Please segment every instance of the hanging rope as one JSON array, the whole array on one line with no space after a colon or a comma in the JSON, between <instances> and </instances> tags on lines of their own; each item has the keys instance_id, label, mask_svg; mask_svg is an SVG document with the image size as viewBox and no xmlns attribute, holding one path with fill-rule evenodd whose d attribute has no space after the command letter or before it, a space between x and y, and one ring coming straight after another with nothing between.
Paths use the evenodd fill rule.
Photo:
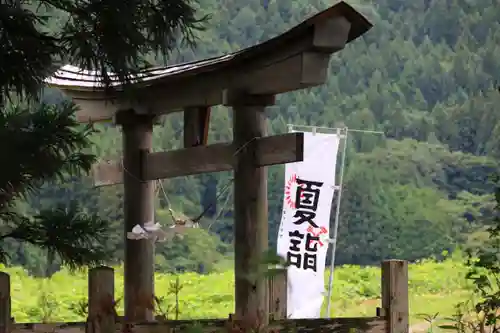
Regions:
<instances>
[{"instance_id":1,"label":"hanging rope","mask_svg":"<svg viewBox=\"0 0 500 333\"><path fill-rule=\"evenodd\" d=\"M174 223L173 227L177 226L190 227L199 227L199 222L229 188L232 184L235 178L231 178L223 187L216 196L215 202L209 205L202 211L200 215L192 219L185 216L182 218L175 216L173 211L171 207L171 203L162 184L161 180L157 180L160 189L167 204L169 212ZM216 215L217 216L213 219L208 228L210 228L217 220L221 215L223 211L228 204L230 195L227 195L223 206ZM257 139L257 137L253 137L235 150L233 157L240 153L244 148ZM125 172L137 180L142 181L123 166L123 159L121 165L124 172Z\"/></svg>"},{"instance_id":2,"label":"hanging rope","mask_svg":"<svg viewBox=\"0 0 500 333\"><path fill-rule=\"evenodd\" d=\"M167 207L171 207L171 204L167 195L164 188L161 180L157 180L158 186L159 184L159 189L161 190L165 200L167 204Z\"/></svg>"},{"instance_id":3,"label":"hanging rope","mask_svg":"<svg viewBox=\"0 0 500 333\"><path fill-rule=\"evenodd\" d=\"M221 216L229 202L229 199L232 197L233 191L230 191L226 196L226 198L222 206L219 211L208 226L206 231L210 231L210 229L215 222L217 222Z\"/></svg>"},{"instance_id":4,"label":"hanging rope","mask_svg":"<svg viewBox=\"0 0 500 333\"><path fill-rule=\"evenodd\" d=\"M207 207L196 217L192 219L188 217L181 218L174 216L174 211L171 209L171 205L165 190L161 181L159 179L158 181L160 188L169 208L168 209L170 213L172 219L175 225L189 227L199 227L199 222L229 188L232 184L234 180L234 177L226 183L216 196L215 203L212 203ZM221 212L218 213L221 214ZM226 200L227 202L227 197Z\"/></svg>"},{"instance_id":5,"label":"hanging rope","mask_svg":"<svg viewBox=\"0 0 500 333\"><path fill-rule=\"evenodd\" d=\"M186 217L184 218L176 218L171 208L171 204L160 180L158 180L160 187L169 207L169 211L171 215L172 220L174 221L174 225L187 226L187 224L192 225L192 227L199 227L199 222L214 205L233 183L234 179L235 178L231 178L223 187L220 192L216 195L215 202L209 205L202 211L200 215L192 219ZM242 145L233 153L233 157L240 153L244 148L257 139L257 137L253 137ZM228 201L228 196L223 206L226 206ZM217 218L211 222L210 227L217 219ZM218 215L222 214L222 211L219 211Z\"/></svg>"},{"instance_id":6,"label":"hanging rope","mask_svg":"<svg viewBox=\"0 0 500 333\"><path fill-rule=\"evenodd\" d=\"M171 203L161 180L157 180L158 188L160 189L165 200L172 220L175 226L195 227L193 228L199 227L199 222L229 188L232 184L235 178L231 178L222 188L216 196L215 203L212 203L207 207L196 217L192 219L188 217L176 217L173 212ZM218 218L222 213L222 208L218 213L216 218L212 220L209 227L215 223ZM125 168L122 162L122 169L130 175L138 180L140 180L136 177ZM235 155L242 150L245 146L249 144L251 140L238 149L235 153ZM224 208L228 202L229 195L225 198Z\"/></svg>"}]
</instances>

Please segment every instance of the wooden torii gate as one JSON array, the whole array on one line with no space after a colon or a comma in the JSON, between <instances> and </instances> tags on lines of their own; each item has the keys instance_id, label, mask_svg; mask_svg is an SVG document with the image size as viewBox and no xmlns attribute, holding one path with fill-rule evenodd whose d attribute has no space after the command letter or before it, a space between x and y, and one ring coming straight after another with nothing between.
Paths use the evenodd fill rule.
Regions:
<instances>
[{"instance_id":1,"label":"wooden torii gate","mask_svg":"<svg viewBox=\"0 0 500 333\"><path fill-rule=\"evenodd\" d=\"M69 66L62 67L47 83L66 92L80 107L77 117L81 123L113 120L115 124L122 127L123 139L123 162L114 162L99 165L100 181L110 185L124 182L124 204L125 234L136 224L143 224L153 219L154 180L212 172L234 170L235 298L237 318L256 318L268 312L266 279L251 274L268 245L267 166L298 161L303 159L303 137L300 132L266 137L265 122L265 107L274 104L274 95L281 93L321 85L326 81L330 56L370 29L372 24L346 3L340 2L279 36L258 45L221 57L145 71L144 77L135 84L135 93L133 98L121 91L119 83L115 82L115 93L106 92L96 83L98 73ZM125 238L125 317L129 321L152 320L152 312L147 305L139 301L139 295L154 295L154 247L149 241L129 240ZM184 110L184 149L172 151L151 153L154 117ZM233 142L207 145L210 106L222 104L233 107Z\"/></svg>"}]
</instances>

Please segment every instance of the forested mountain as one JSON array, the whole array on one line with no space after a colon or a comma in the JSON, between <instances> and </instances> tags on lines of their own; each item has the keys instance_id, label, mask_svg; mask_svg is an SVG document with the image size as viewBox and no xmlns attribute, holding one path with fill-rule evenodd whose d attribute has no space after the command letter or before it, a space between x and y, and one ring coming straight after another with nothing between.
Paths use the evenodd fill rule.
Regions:
<instances>
[{"instance_id":1,"label":"forested mountain","mask_svg":"<svg viewBox=\"0 0 500 333\"><path fill-rule=\"evenodd\" d=\"M277 106L269 108L269 133L284 133L287 123L333 127L345 125L353 129L383 131L386 135L351 133L349 137L346 174L341 206L341 224L337 257L338 263L374 264L388 257L413 260L434 255L466 243L471 233L481 229L487 217L492 188L490 176L496 170L500 151L497 143L500 138L499 112L495 112L500 100L495 84L500 77L500 13L497 0L425 0L421 1L381 0L375 1L357 0L351 4L370 19L375 28L333 57L330 67L330 78L325 86L279 96ZM190 230L184 238L157 245L157 268L162 271L189 270L205 272L230 266L233 218L231 190L217 197L230 179L229 172L163 181L166 196L159 191L156 217L164 224L171 223L166 209L170 204L176 212L194 216L216 201L203 223L206 229ZM237 50L272 37L332 4L325 0L298 1L252 0L200 0L200 12L212 14L207 29L199 34L198 47L194 50L182 48L166 60L170 64L210 57ZM122 187L118 186L95 189L89 177L60 183L45 184L38 194L18 204L18 209L32 213L56 203L65 204L76 199L90 212L99 212L117 230L109 245L118 262L122 254ZM283 166L269 168L270 245L274 246L281 210L284 179ZM168 116L154 130L155 151L180 148L183 118L177 114ZM45 255L25 245L10 243L11 264L23 264L35 274L46 271ZM95 151L100 157L120 157L121 141L120 129L102 126L100 134L95 137ZM213 111L210 132L211 143L231 140L230 110L220 107ZM47 90L46 99L54 102L62 98L59 92Z\"/></svg>"}]
</instances>

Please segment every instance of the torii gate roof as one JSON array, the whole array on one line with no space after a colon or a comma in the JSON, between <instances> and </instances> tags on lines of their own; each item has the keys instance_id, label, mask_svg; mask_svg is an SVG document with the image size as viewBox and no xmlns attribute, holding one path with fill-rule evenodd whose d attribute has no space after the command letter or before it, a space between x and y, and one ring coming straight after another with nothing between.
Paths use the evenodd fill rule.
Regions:
<instances>
[{"instance_id":1,"label":"torii gate roof","mask_svg":"<svg viewBox=\"0 0 500 333\"><path fill-rule=\"evenodd\" d=\"M79 116L81 121L95 121L111 119L117 110L134 108L138 114L164 114L192 106L210 106L224 103L224 93L228 88L242 90L251 94L276 94L319 85L326 81L330 56L366 32L372 27L371 23L347 3L341 2L313 16L279 36L239 51L218 57L170 66L147 69L137 75L137 80L133 84L138 92L132 100L120 91L121 84L116 78L111 84L115 89L111 94L100 82L99 73L69 65L64 66L45 82L51 86L58 88L70 95L81 108Z\"/></svg>"}]
</instances>

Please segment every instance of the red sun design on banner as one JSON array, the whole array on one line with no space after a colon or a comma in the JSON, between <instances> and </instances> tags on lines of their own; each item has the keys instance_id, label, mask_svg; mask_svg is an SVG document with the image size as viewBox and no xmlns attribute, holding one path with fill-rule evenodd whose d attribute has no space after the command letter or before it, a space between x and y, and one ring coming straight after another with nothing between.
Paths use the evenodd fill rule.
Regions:
<instances>
[{"instance_id":1,"label":"red sun design on banner","mask_svg":"<svg viewBox=\"0 0 500 333\"><path fill-rule=\"evenodd\" d=\"M296 203L295 201L296 197L296 193L298 185L296 180L297 178L296 174L293 174L288 180L286 183L285 188L285 200L289 207L295 209L296 207ZM301 197L303 197L303 194L301 194Z\"/></svg>"}]
</instances>

